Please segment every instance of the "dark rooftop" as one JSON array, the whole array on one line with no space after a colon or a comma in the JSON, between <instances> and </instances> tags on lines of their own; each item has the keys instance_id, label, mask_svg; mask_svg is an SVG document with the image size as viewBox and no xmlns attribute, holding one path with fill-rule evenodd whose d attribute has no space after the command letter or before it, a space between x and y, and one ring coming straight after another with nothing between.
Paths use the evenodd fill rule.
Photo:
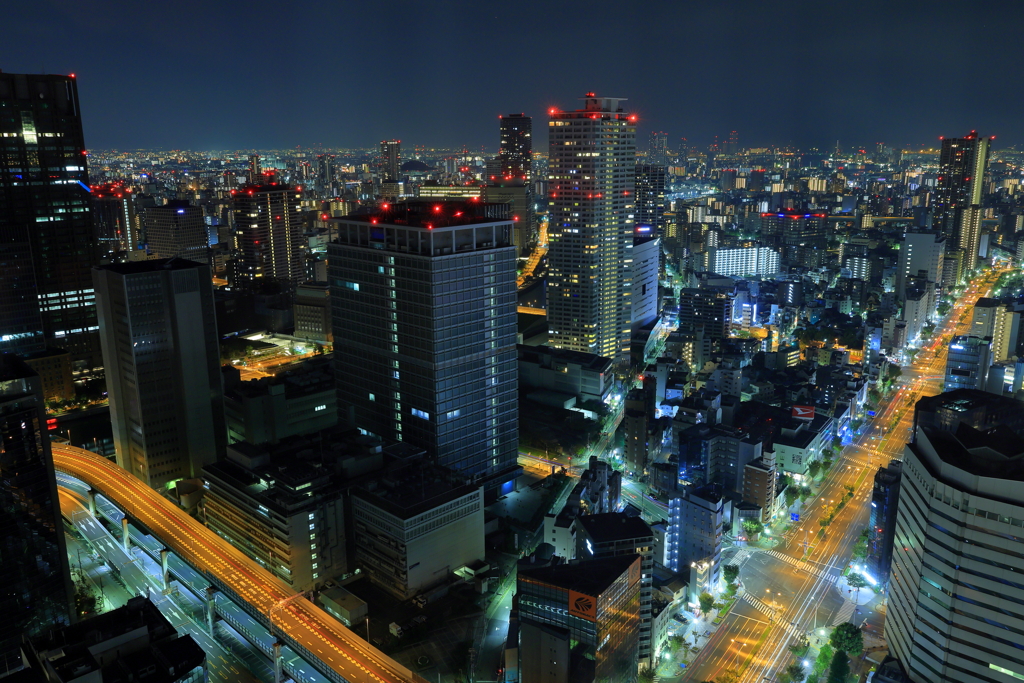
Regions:
<instances>
[{"instance_id":1,"label":"dark rooftop","mask_svg":"<svg viewBox=\"0 0 1024 683\"><path fill-rule=\"evenodd\" d=\"M623 513L604 513L595 515L586 515L578 517L577 524L585 527L590 537L597 543L613 542L618 540L648 537L652 535L651 529L642 519L628 516Z\"/></svg>"},{"instance_id":2,"label":"dark rooftop","mask_svg":"<svg viewBox=\"0 0 1024 683\"><path fill-rule=\"evenodd\" d=\"M641 556L635 555L622 555L533 568L518 567L518 579L539 582L582 593L596 598L619 578Z\"/></svg>"},{"instance_id":3,"label":"dark rooftop","mask_svg":"<svg viewBox=\"0 0 1024 683\"><path fill-rule=\"evenodd\" d=\"M977 476L1018 481L1024 481L1024 440L1007 427L999 425L983 431L974 428L969 425L961 423L955 432L944 431L928 427L921 428L938 455L944 462Z\"/></svg>"},{"instance_id":4,"label":"dark rooftop","mask_svg":"<svg viewBox=\"0 0 1024 683\"><path fill-rule=\"evenodd\" d=\"M539 364L542 357L546 357L563 362L577 364L586 369L604 373L610 372L614 360L593 354L566 349L560 349L548 346L530 346L519 344L517 347L518 359Z\"/></svg>"},{"instance_id":5,"label":"dark rooftop","mask_svg":"<svg viewBox=\"0 0 1024 683\"><path fill-rule=\"evenodd\" d=\"M194 268L209 268L208 265L181 258L174 257L169 259L160 259L110 264L94 267L95 269L111 271L123 275L127 275L156 272L162 270L184 270Z\"/></svg>"},{"instance_id":6,"label":"dark rooftop","mask_svg":"<svg viewBox=\"0 0 1024 683\"><path fill-rule=\"evenodd\" d=\"M479 201L458 201L415 200L390 204L383 204L379 207L367 209L344 217L339 220L369 223L378 223L382 225L418 227L427 229L511 221L508 204L491 204Z\"/></svg>"}]
</instances>

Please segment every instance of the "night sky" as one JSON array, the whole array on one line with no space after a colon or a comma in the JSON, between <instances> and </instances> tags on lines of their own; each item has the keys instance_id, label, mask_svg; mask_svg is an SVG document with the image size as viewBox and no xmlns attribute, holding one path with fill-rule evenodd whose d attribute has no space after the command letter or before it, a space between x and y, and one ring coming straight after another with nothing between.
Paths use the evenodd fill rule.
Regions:
<instances>
[{"instance_id":1,"label":"night sky","mask_svg":"<svg viewBox=\"0 0 1024 683\"><path fill-rule=\"evenodd\" d=\"M330 0L233 2L177 0L171 2L33 0L5 3L0 31L0 69L9 72L77 73L88 146L94 148L230 149L304 147L369 147L385 137L402 139L404 145L497 147L497 115L523 111L538 118L536 148L546 149L544 114L549 107L576 108L583 92L628 98L627 107L641 117L640 146L653 128L702 146L737 129L741 145L853 146L885 142L895 147L935 145L939 136L964 135L971 129L998 137L995 146L1024 145L1020 114L1024 111L1024 6L1019 0L959 2L793 0L757 1L490 1Z\"/></svg>"}]
</instances>

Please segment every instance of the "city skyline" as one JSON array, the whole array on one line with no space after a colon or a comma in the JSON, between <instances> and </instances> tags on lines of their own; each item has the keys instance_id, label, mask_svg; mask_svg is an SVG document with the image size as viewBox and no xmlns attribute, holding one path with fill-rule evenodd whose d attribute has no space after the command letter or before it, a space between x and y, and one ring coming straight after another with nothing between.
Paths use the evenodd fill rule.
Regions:
<instances>
[{"instance_id":1,"label":"city skyline","mask_svg":"<svg viewBox=\"0 0 1024 683\"><path fill-rule=\"evenodd\" d=\"M290 13L257 1L242 12L219 6L185 7L174 17L142 5L125 21L122 8L22 5L6 17L10 30L1 70L18 73L74 73L89 86L82 89L86 146L100 148L153 147L199 149L311 147L369 147L380 140L393 138L442 146L497 147L493 120L512 111L540 117L551 106L568 106L565 97L591 91L632 98L625 105L639 117L641 140L652 130L666 131L675 144L683 137L700 146L738 130L740 145L833 146L885 142L892 146L936 144L938 136L976 129L1000 136L999 146L1024 143L1014 125L1021 98L1010 89L997 65L1009 60L1021 20L1008 1L978 4L968 30L950 2L930 6L928 12L880 3L841 7L797 2L781 8L744 3L740 9L658 3L620 22L605 19L621 12L608 5L579 16L570 5L534 9L454 2L424 7L403 1L385 10L366 5L340 8L316 2ZM520 54L502 79L481 79L480 61L461 55L518 34L545 48ZM296 57L267 58L257 67L245 65L252 35L266 32L266 16L273 16L276 34L294 36ZM551 67L597 40L621 45L621 59L568 74ZM123 66L125 46L145 34L146 48L139 76ZM341 30L345 42L302 40L306 25ZM462 35L459 59L448 58L431 36ZM357 26L387 24L387 39L404 50L373 51L380 32L357 30ZM232 77L202 76L211 68L210 51L182 49L192 44L225 55L216 71ZM383 72L417 86L401 97ZM378 54L373 69L360 68L358 54ZM33 47L40 34L52 37L44 57ZM302 108L281 104L316 93ZM666 58L650 59L651 47L665 46ZM539 129L534 148L546 147L546 133ZM460 92L471 92L454 108L447 103ZM800 41L780 41L780 35L801 35Z\"/></svg>"}]
</instances>

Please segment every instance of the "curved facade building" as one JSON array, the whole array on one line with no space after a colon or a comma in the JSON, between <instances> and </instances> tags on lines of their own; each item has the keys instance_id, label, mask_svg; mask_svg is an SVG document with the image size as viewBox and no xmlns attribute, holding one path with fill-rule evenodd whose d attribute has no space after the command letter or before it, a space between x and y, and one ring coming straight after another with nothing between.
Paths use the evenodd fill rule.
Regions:
<instances>
[{"instance_id":1,"label":"curved facade building","mask_svg":"<svg viewBox=\"0 0 1024 683\"><path fill-rule=\"evenodd\" d=\"M1007 683L1024 680L1024 452L1024 441L1004 426L981 431L962 423L954 432L919 426L913 443L906 445L899 498L885 631L890 648L915 683Z\"/></svg>"}]
</instances>

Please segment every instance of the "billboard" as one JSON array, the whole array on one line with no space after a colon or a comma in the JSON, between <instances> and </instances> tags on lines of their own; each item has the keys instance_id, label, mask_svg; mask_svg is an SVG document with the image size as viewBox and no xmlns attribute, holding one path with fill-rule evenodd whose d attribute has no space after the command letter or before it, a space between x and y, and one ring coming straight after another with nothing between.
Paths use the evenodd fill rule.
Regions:
<instances>
[{"instance_id":1,"label":"billboard","mask_svg":"<svg viewBox=\"0 0 1024 683\"><path fill-rule=\"evenodd\" d=\"M813 420L815 416L815 407L811 406L801 406L793 405L791 416L795 418L802 419Z\"/></svg>"},{"instance_id":2,"label":"billboard","mask_svg":"<svg viewBox=\"0 0 1024 683\"><path fill-rule=\"evenodd\" d=\"M569 614L592 622L596 622L596 618L597 600L593 597L569 589Z\"/></svg>"}]
</instances>

